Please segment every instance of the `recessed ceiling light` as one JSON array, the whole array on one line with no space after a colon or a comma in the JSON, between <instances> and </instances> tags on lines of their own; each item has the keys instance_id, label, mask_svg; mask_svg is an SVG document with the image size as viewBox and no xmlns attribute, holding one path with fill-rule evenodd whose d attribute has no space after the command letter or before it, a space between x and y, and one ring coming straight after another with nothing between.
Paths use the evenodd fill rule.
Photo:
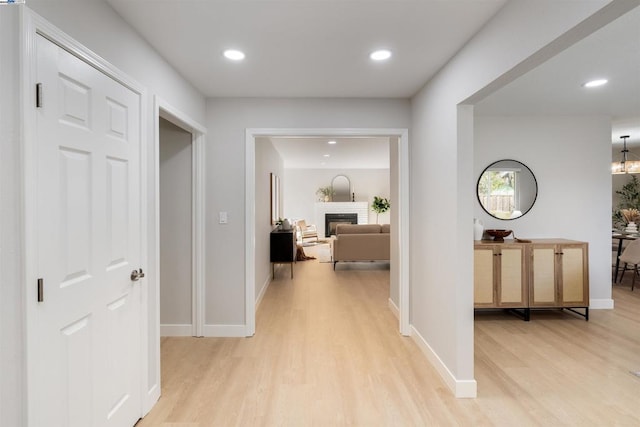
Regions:
<instances>
[{"instance_id":1,"label":"recessed ceiling light","mask_svg":"<svg viewBox=\"0 0 640 427\"><path fill-rule=\"evenodd\" d=\"M337 143L335 140L331 140L327 142L329 143L327 144L334 145Z\"/></svg>"},{"instance_id":2,"label":"recessed ceiling light","mask_svg":"<svg viewBox=\"0 0 640 427\"><path fill-rule=\"evenodd\" d=\"M583 85L584 87L591 88L601 86L607 83L609 81L606 79L597 79L584 83Z\"/></svg>"},{"instance_id":3,"label":"recessed ceiling light","mask_svg":"<svg viewBox=\"0 0 640 427\"><path fill-rule=\"evenodd\" d=\"M245 58L245 54L241 51L233 49L229 49L224 51L224 56L228 59L232 60L237 61L243 60Z\"/></svg>"},{"instance_id":4,"label":"recessed ceiling light","mask_svg":"<svg viewBox=\"0 0 640 427\"><path fill-rule=\"evenodd\" d=\"M330 154L324 154L323 156L326 158L330 157Z\"/></svg>"},{"instance_id":5,"label":"recessed ceiling light","mask_svg":"<svg viewBox=\"0 0 640 427\"><path fill-rule=\"evenodd\" d=\"M370 54L370 59L377 61L381 61L389 59L392 55L391 51L383 49L379 50L376 50Z\"/></svg>"}]
</instances>

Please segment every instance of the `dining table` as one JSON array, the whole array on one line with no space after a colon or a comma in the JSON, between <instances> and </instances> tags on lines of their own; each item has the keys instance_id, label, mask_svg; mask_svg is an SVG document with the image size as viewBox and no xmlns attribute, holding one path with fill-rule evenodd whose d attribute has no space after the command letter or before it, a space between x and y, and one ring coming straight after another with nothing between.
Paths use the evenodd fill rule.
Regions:
<instances>
[{"instance_id":1,"label":"dining table","mask_svg":"<svg viewBox=\"0 0 640 427\"><path fill-rule=\"evenodd\" d=\"M638 233L629 233L621 231L612 231L612 239L616 240L617 238L618 242L616 260L614 273L613 274L613 283L617 283L618 273L619 272L620 256L622 252L623 246L623 242L626 240L635 240L640 237Z\"/></svg>"}]
</instances>

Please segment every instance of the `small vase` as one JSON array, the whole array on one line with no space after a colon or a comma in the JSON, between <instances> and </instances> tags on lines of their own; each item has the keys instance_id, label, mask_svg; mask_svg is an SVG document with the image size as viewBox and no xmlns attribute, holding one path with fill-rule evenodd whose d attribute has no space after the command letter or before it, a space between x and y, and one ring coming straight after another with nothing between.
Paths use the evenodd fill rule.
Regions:
<instances>
[{"instance_id":1,"label":"small vase","mask_svg":"<svg viewBox=\"0 0 640 427\"><path fill-rule=\"evenodd\" d=\"M482 223L479 219L474 219L474 240L482 240L483 233L484 231L484 227Z\"/></svg>"},{"instance_id":2,"label":"small vase","mask_svg":"<svg viewBox=\"0 0 640 427\"><path fill-rule=\"evenodd\" d=\"M630 234L634 234L638 232L638 228L636 224L633 222L629 222L627 225L626 229L625 227L625 232Z\"/></svg>"},{"instance_id":3,"label":"small vase","mask_svg":"<svg viewBox=\"0 0 640 427\"><path fill-rule=\"evenodd\" d=\"M324 196L324 202L329 202L330 199L328 195L326 196Z\"/></svg>"},{"instance_id":4,"label":"small vase","mask_svg":"<svg viewBox=\"0 0 640 427\"><path fill-rule=\"evenodd\" d=\"M287 230L291 230L291 225L288 219L284 219L282 223L282 230L289 231Z\"/></svg>"}]
</instances>

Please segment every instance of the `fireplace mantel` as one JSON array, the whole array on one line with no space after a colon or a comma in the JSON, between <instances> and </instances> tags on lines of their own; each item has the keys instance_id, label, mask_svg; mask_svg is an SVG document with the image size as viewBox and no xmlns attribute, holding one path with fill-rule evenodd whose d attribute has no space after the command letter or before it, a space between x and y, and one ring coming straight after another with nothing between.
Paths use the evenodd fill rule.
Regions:
<instances>
[{"instance_id":1,"label":"fireplace mantel","mask_svg":"<svg viewBox=\"0 0 640 427\"><path fill-rule=\"evenodd\" d=\"M368 224L368 202L317 202L315 205L315 222L317 230L319 236L325 236L325 213L356 213L358 216L358 224Z\"/></svg>"}]
</instances>

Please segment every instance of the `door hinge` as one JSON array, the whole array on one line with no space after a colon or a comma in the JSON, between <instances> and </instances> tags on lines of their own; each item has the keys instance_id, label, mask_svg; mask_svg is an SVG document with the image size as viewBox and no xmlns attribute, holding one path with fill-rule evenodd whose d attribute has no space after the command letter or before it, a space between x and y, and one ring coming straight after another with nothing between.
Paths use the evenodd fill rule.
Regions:
<instances>
[{"instance_id":1,"label":"door hinge","mask_svg":"<svg viewBox=\"0 0 640 427\"><path fill-rule=\"evenodd\" d=\"M39 302L43 302L44 298L43 291L43 278L38 278L37 281L37 301Z\"/></svg>"},{"instance_id":2,"label":"door hinge","mask_svg":"<svg viewBox=\"0 0 640 427\"><path fill-rule=\"evenodd\" d=\"M37 83L36 86L36 108L41 108L42 106L42 100L43 94L42 83Z\"/></svg>"}]
</instances>

